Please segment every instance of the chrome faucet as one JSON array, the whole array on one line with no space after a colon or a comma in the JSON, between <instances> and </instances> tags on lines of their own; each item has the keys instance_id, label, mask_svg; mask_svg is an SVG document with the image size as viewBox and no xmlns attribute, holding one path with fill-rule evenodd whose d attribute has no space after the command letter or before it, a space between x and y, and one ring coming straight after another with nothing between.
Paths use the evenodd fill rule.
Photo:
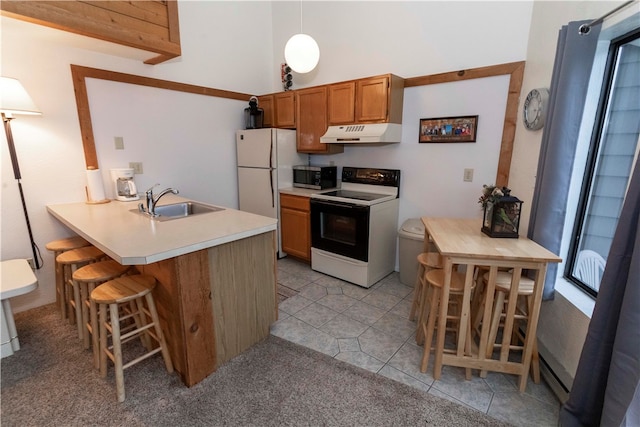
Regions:
<instances>
[{"instance_id":1,"label":"chrome faucet","mask_svg":"<svg viewBox=\"0 0 640 427\"><path fill-rule=\"evenodd\" d=\"M160 184L155 184L145 192L146 200L146 210L141 202L138 207L140 212L145 212L152 217L158 216L155 212L156 203L157 204L161 197L168 193L178 194L180 192L176 189L168 188L160 192L160 194L154 197L153 189Z\"/></svg>"}]
</instances>

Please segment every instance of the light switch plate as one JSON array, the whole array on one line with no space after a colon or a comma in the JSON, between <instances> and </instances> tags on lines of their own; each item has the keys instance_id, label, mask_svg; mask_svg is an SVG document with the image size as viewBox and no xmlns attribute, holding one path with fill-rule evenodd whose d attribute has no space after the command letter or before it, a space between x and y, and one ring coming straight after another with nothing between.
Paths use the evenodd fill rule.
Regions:
<instances>
[{"instance_id":1,"label":"light switch plate","mask_svg":"<svg viewBox=\"0 0 640 427\"><path fill-rule=\"evenodd\" d=\"M472 182L473 180L474 169L470 168L465 168L464 171L463 181L466 182Z\"/></svg>"},{"instance_id":2,"label":"light switch plate","mask_svg":"<svg viewBox=\"0 0 640 427\"><path fill-rule=\"evenodd\" d=\"M124 144L123 137L117 136L115 138L114 136L115 148L117 150L123 150L124 148Z\"/></svg>"}]
</instances>

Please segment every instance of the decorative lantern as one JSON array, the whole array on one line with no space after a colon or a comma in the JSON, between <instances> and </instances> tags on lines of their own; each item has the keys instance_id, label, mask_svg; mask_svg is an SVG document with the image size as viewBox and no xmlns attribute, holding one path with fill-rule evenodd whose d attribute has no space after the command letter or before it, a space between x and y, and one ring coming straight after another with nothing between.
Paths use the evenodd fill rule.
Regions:
<instances>
[{"instance_id":1,"label":"decorative lantern","mask_svg":"<svg viewBox=\"0 0 640 427\"><path fill-rule=\"evenodd\" d=\"M496 198L492 201L487 201L484 205L484 210L483 223L481 231L491 237L508 238L519 238L518 232L521 212L521 206L523 202L516 197L509 194L510 190L505 187L502 191L504 195Z\"/></svg>"},{"instance_id":2,"label":"decorative lantern","mask_svg":"<svg viewBox=\"0 0 640 427\"><path fill-rule=\"evenodd\" d=\"M258 129L263 127L263 115L264 113L262 108L258 108L258 97L252 96L249 102L249 107L244 109L245 125L245 129Z\"/></svg>"}]
</instances>

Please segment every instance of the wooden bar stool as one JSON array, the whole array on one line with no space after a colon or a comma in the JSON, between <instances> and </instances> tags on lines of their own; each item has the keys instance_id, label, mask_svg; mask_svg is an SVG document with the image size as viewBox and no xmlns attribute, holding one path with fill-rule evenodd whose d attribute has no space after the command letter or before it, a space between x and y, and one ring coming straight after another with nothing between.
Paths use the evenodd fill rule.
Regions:
<instances>
[{"instance_id":1,"label":"wooden bar stool","mask_svg":"<svg viewBox=\"0 0 640 427\"><path fill-rule=\"evenodd\" d=\"M427 285L424 279L425 273L432 269L441 269L443 265L442 256L436 252L424 252L417 255L418 268L414 290L414 295L409 320L413 321L416 320L416 316L420 316L423 311L422 305L425 298L424 298ZM418 325L420 325L422 319L418 318Z\"/></svg>"},{"instance_id":2,"label":"wooden bar stool","mask_svg":"<svg viewBox=\"0 0 640 427\"><path fill-rule=\"evenodd\" d=\"M424 348L420 371L424 373L427 371L429 357L432 349L431 345L436 327L446 327L446 325L436 325L441 303L441 294L444 283L444 269L434 269L429 271L425 275L425 281L428 285L426 299L424 306L425 311L428 307L428 312L424 313L421 325L421 333L424 338ZM465 274L453 270L451 274L450 299L447 304L457 304L457 313L451 313L451 309L448 310L446 321L454 321L459 323L465 283ZM469 315L465 329L466 338L465 341L465 353L471 354L471 324ZM466 370L466 378L471 379L471 371L468 367ZM455 351L445 348L444 351L450 353ZM474 283L472 290L476 287Z\"/></svg>"},{"instance_id":3,"label":"wooden bar stool","mask_svg":"<svg viewBox=\"0 0 640 427\"><path fill-rule=\"evenodd\" d=\"M519 344L520 339L524 344L524 337L519 333L518 321L528 321L528 314L531 309L532 299L535 281L516 272L519 276L515 278L518 282L518 289L517 298L525 301L516 301L513 318L507 319L508 296L510 298L513 280L513 272L498 271L496 280L495 297L489 334L486 357L490 359L496 346L501 348L500 361L507 361L510 350L522 351L524 347ZM534 383L540 383L539 358L537 343L537 339L534 338L531 359L531 373ZM501 344L496 344L497 333L500 326L505 326ZM488 281L488 272L483 277L484 282ZM481 377L486 377L486 371L481 371Z\"/></svg>"},{"instance_id":4,"label":"wooden bar stool","mask_svg":"<svg viewBox=\"0 0 640 427\"><path fill-rule=\"evenodd\" d=\"M104 378L107 373L107 357L114 361L117 397L119 402L123 402L125 398L124 378L123 370L161 351L168 373L174 372L168 348L161 329L153 297L151 292L157 284L154 277L147 275L130 275L111 280L95 288L91 293L91 299L99 308L100 366L100 375ZM147 352L125 364L123 363L122 344L138 337L142 338L145 336L158 342L159 347L152 349L147 348ZM135 320L136 328L121 335L120 323L132 318ZM136 311L120 313L119 307L125 304ZM108 332L111 332L112 345L108 347ZM149 347L146 342L142 340L143 347Z\"/></svg>"},{"instance_id":5,"label":"wooden bar stool","mask_svg":"<svg viewBox=\"0 0 640 427\"><path fill-rule=\"evenodd\" d=\"M79 340L83 338L81 304L77 303L80 299L79 288L74 283L72 277L74 272L79 268L91 263L97 262L107 256L101 250L93 246L88 246L67 251L57 256L56 260L63 268L63 281L64 285L69 287L65 292L65 298L69 311L69 320L71 324L75 323L77 324Z\"/></svg>"},{"instance_id":6,"label":"wooden bar stool","mask_svg":"<svg viewBox=\"0 0 640 427\"><path fill-rule=\"evenodd\" d=\"M67 299L65 295L65 287L63 276L63 267L57 261L57 256L66 251L83 247L90 246L89 242L79 236L74 236L76 237L65 238L52 241L45 245L46 249L53 252L55 264L56 294L56 303L60 310L62 319L67 319Z\"/></svg>"},{"instance_id":7,"label":"wooden bar stool","mask_svg":"<svg viewBox=\"0 0 640 427\"><path fill-rule=\"evenodd\" d=\"M82 315L83 335L84 348L88 349L90 345L89 335L91 335L91 341L95 368L99 369L99 354L98 317L96 304L90 300L90 294L96 286L108 281L124 275L129 271L130 266L124 266L113 260L107 260L86 265L73 272L72 278L76 285L80 290L81 311Z\"/></svg>"}]
</instances>

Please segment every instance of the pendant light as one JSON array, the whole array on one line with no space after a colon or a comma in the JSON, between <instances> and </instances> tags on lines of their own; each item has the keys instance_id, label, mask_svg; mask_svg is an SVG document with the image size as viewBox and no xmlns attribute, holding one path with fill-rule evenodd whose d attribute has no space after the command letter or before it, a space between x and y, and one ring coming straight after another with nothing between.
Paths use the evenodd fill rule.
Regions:
<instances>
[{"instance_id":1,"label":"pendant light","mask_svg":"<svg viewBox=\"0 0 640 427\"><path fill-rule=\"evenodd\" d=\"M291 37L286 44L284 53L286 62L292 70L298 73L307 73L313 70L318 63L320 54L318 45L312 37L306 34L302 33L302 0L300 1L300 33Z\"/></svg>"}]
</instances>

